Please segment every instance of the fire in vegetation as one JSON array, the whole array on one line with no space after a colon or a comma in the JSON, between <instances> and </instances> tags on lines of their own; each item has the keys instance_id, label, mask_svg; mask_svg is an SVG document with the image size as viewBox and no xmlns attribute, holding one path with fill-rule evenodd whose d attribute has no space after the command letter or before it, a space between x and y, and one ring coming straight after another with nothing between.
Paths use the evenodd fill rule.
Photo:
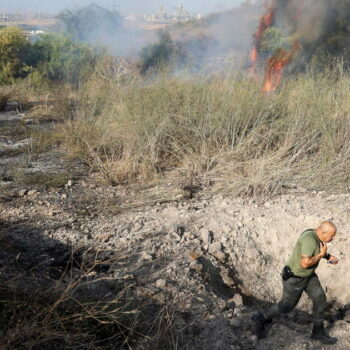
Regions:
<instances>
[{"instance_id":1,"label":"fire in vegetation","mask_svg":"<svg viewBox=\"0 0 350 350\"><path fill-rule=\"evenodd\" d=\"M253 37L253 45L250 56L251 65L249 71L252 76L257 77L258 65L259 59L264 62L265 70L262 90L265 92L275 91L280 84L282 80L284 69L293 59L297 53L301 51L301 45L298 38L297 28L301 13L303 12L303 0L266 0L264 5L265 13L261 16L258 28ZM272 28L277 28L280 32L288 35L290 39L284 41L280 38L275 38L275 45L280 43L280 47L274 47L273 51L269 54L266 43L269 30L272 34Z\"/></svg>"},{"instance_id":2,"label":"fire in vegetation","mask_svg":"<svg viewBox=\"0 0 350 350\"><path fill-rule=\"evenodd\" d=\"M300 45L298 41L295 41L292 50L288 50L280 49L277 50L276 54L269 58L267 63L265 76L263 86L263 91L268 92L275 91L280 84L282 80L283 72L284 67L291 62L294 56L300 49Z\"/></svg>"},{"instance_id":3,"label":"fire in vegetation","mask_svg":"<svg viewBox=\"0 0 350 350\"><path fill-rule=\"evenodd\" d=\"M256 65L258 60L261 43L262 38L265 31L273 25L274 15L275 9L272 7L266 2L265 4L266 14L265 14L260 18L260 22L257 30L254 35L254 42L250 57L252 65L251 66L251 71L252 73L256 71Z\"/></svg>"}]
</instances>

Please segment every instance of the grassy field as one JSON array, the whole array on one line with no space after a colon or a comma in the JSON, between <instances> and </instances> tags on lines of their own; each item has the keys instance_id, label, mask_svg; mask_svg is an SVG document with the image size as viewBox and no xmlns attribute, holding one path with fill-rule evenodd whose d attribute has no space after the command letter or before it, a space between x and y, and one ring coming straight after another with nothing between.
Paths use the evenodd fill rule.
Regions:
<instances>
[{"instance_id":1,"label":"grassy field","mask_svg":"<svg viewBox=\"0 0 350 350\"><path fill-rule=\"evenodd\" d=\"M291 186L305 186L312 189L331 187L345 189L349 179L349 112L350 108L349 89L349 77L340 70L327 73L306 73L286 79L280 90L271 94L262 93L260 84L237 75L225 79L212 76L207 78L191 77L181 79L164 76L151 80L140 81L136 78L123 84L118 84L112 79L108 83L103 79L95 77L86 84L77 98L78 106L64 125L63 132L64 143L70 152L83 158L102 173L106 180L113 184L129 183L135 181L145 181L172 173L191 174L200 179L214 179L216 190L245 195L274 195Z\"/></svg>"},{"instance_id":2,"label":"grassy field","mask_svg":"<svg viewBox=\"0 0 350 350\"><path fill-rule=\"evenodd\" d=\"M77 91L72 91L68 88L55 89L51 107L45 111L62 122L53 133L52 137L61 142L71 157L80 157L101 174L107 182L114 185L155 180L171 175L193 177L204 184L210 182L214 191L246 196L272 196L294 186L312 189L330 189L347 190L349 181L350 129L349 118L350 102L349 95L350 77L339 68L319 74L311 71L287 78L279 90L270 94L262 93L260 84L238 73L225 78L221 76L189 76L175 77L166 75L144 78L135 73L116 69L113 77L108 70L99 70ZM44 141L48 143L48 134Z\"/></svg>"}]
</instances>

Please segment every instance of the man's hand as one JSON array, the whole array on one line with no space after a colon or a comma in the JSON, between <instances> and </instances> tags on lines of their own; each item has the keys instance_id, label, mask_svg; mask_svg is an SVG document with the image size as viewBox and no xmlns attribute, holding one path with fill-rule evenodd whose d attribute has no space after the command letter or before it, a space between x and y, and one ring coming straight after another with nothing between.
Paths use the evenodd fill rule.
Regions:
<instances>
[{"instance_id":1,"label":"man's hand","mask_svg":"<svg viewBox=\"0 0 350 350\"><path fill-rule=\"evenodd\" d=\"M326 243L325 245L322 241L320 244L320 254L322 258L327 254L327 248Z\"/></svg>"},{"instance_id":2,"label":"man's hand","mask_svg":"<svg viewBox=\"0 0 350 350\"><path fill-rule=\"evenodd\" d=\"M334 265L338 264L339 260L334 256L331 256L328 261L329 264L334 264Z\"/></svg>"}]
</instances>

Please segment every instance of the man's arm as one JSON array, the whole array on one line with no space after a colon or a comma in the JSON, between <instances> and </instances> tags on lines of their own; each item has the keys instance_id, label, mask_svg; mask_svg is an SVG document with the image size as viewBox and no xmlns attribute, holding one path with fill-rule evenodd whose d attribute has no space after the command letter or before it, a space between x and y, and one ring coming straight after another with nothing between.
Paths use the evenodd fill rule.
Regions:
<instances>
[{"instance_id":1,"label":"man's arm","mask_svg":"<svg viewBox=\"0 0 350 350\"><path fill-rule=\"evenodd\" d=\"M308 268L311 267L319 262L327 253L327 247L325 244L321 243L320 246L320 252L318 255L314 256L301 255L300 265L304 268Z\"/></svg>"}]
</instances>

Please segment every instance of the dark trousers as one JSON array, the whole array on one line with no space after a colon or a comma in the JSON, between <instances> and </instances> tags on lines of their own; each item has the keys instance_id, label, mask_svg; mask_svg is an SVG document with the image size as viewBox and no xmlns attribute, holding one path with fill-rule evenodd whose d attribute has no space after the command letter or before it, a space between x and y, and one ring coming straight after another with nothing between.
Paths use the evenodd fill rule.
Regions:
<instances>
[{"instance_id":1,"label":"dark trousers","mask_svg":"<svg viewBox=\"0 0 350 350\"><path fill-rule=\"evenodd\" d=\"M324 314L327 307L326 295L320 283L317 275L315 274L309 277L290 277L287 281L283 281L283 293L282 300L277 304L275 304L263 312L265 318L269 320L275 317L293 310L299 301L303 292L305 291L313 303L313 321L314 325L322 325L324 320Z\"/></svg>"}]
</instances>

